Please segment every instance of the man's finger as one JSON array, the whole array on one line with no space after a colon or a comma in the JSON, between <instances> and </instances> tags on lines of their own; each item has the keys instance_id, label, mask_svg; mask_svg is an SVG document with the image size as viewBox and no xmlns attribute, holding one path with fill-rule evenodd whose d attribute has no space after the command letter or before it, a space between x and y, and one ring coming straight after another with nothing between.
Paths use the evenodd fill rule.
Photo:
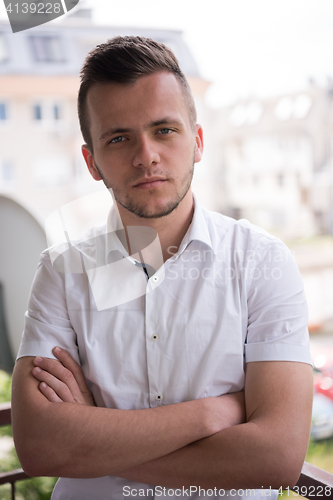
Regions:
<instances>
[{"instance_id":1,"label":"man's finger","mask_svg":"<svg viewBox=\"0 0 333 500\"><path fill-rule=\"evenodd\" d=\"M81 367L66 350L63 349L57 346L52 351L55 356L62 364L66 368L72 373L82 393L89 392Z\"/></svg>"},{"instance_id":2,"label":"man's finger","mask_svg":"<svg viewBox=\"0 0 333 500\"><path fill-rule=\"evenodd\" d=\"M64 402L63 401L56 393L53 389L44 382L42 382L39 384L39 388L40 392L51 402L56 403Z\"/></svg>"},{"instance_id":3,"label":"man's finger","mask_svg":"<svg viewBox=\"0 0 333 500\"><path fill-rule=\"evenodd\" d=\"M70 402L76 402L81 404L85 404L85 401L77 382L72 372L64 366L56 359L36 357L34 360L34 364L41 369L42 369L43 373L38 373L35 368L32 373L38 380L46 382L59 396L63 401Z\"/></svg>"},{"instance_id":4,"label":"man's finger","mask_svg":"<svg viewBox=\"0 0 333 500\"><path fill-rule=\"evenodd\" d=\"M64 402L75 402L74 398L68 386L55 376L47 371L44 370L37 366L32 371L33 376L42 383L44 383L57 394L60 400ZM51 391L47 390L47 394L49 395ZM40 389L46 389L40 385ZM59 403L59 400L55 401Z\"/></svg>"},{"instance_id":5,"label":"man's finger","mask_svg":"<svg viewBox=\"0 0 333 500\"><path fill-rule=\"evenodd\" d=\"M33 374L38 380L46 382L59 396L64 401L77 403L91 406L95 406L93 398L86 384L81 368L69 354L65 350L61 349L60 351L54 349L54 353L60 358L59 360L48 358L36 357L34 360L34 364L46 372L45 374L36 376L34 372Z\"/></svg>"}]
</instances>

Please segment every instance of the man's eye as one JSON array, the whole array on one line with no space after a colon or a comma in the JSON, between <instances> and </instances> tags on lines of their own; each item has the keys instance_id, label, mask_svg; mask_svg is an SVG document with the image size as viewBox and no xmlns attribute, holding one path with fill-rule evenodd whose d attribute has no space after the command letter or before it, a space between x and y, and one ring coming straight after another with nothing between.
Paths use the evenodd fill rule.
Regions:
<instances>
[{"instance_id":1,"label":"man's eye","mask_svg":"<svg viewBox=\"0 0 333 500\"><path fill-rule=\"evenodd\" d=\"M161 130L157 131L163 135L166 135L172 132L172 129L166 128L162 128L164 129L159 129Z\"/></svg>"},{"instance_id":2,"label":"man's eye","mask_svg":"<svg viewBox=\"0 0 333 500\"><path fill-rule=\"evenodd\" d=\"M122 136L118 136L114 138L109 142L112 143L118 143L123 142L126 138Z\"/></svg>"}]
</instances>

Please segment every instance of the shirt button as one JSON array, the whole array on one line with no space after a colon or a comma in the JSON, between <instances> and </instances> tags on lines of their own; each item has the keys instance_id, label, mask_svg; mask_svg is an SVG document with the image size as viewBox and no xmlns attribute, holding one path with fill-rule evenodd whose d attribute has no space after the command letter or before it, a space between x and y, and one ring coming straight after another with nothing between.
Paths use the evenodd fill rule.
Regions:
<instances>
[{"instance_id":1,"label":"shirt button","mask_svg":"<svg viewBox=\"0 0 333 500\"><path fill-rule=\"evenodd\" d=\"M157 334L153 334L151 337L151 339L155 341L156 340L158 340L159 336Z\"/></svg>"},{"instance_id":2,"label":"shirt button","mask_svg":"<svg viewBox=\"0 0 333 500\"><path fill-rule=\"evenodd\" d=\"M155 397L155 398L157 401L161 401L162 399L162 395L161 394L157 394Z\"/></svg>"},{"instance_id":3,"label":"shirt button","mask_svg":"<svg viewBox=\"0 0 333 500\"><path fill-rule=\"evenodd\" d=\"M157 283L159 281L159 277L157 276L153 276L152 278L153 282Z\"/></svg>"}]
</instances>

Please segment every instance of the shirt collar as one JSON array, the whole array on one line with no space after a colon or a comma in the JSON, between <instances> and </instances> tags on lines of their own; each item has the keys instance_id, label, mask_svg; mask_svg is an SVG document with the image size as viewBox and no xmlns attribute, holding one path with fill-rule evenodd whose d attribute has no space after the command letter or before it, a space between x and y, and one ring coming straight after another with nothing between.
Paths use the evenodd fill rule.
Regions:
<instances>
[{"instance_id":1,"label":"shirt collar","mask_svg":"<svg viewBox=\"0 0 333 500\"><path fill-rule=\"evenodd\" d=\"M106 227L105 262L109 264L113 262L121 260L125 258L131 262L132 264L141 266L145 248L141 248L142 255L140 252L130 256L127 250L123 245L119 238L120 234L120 231L123 231L123 238L125 238L124 229L117 205L114 203L110 210L107 221ZM159 241L156 241L155 235L152 240L150 235L145 230L142 239L142 244L147 237L146 244L150 247L155 246L156 257L160 262L160 267L163 263L163 256ZM131 240L132 237L137 238L135 227L132 228L128 228L128 236ZM153 274L154 268L150 265L145 264L148 274ZM146 230L151 228L141 228Z\"/></svg>"},{"instance_id":2,"label":"shirt collar","mask_svg":"<svg viewBox=\"0 0 333 500\"><path fill-rule=\"evenodd\" d=\"M183 252L192 241L199 241L205 244L213 250L212 240L211 239L206 220L204 216L203 210L198 201L196 194L192 193L193 196L194 210L192 221L181 243L179 250L179 254Z\"/></svg>"},{"instance_id":3,"label":"shirt collar","mask_svg":"<svg viewBox=\"0 0 333 500\"><path fill-rule=\"evenodd\" d=\"M200 241L205 244L211 248L213 248L212 242L207 225L203 210L198 201L198 199L193 192L193 196L194 212L192 221L185 235L181 244L181 247L185 246L186 247L193 241Z\"/></svg>"},{"instance_id":4,"label":"shirt collar","mask_svg":"<svg viewBox=\"0 0 333 500\"><path fill-rule=\"evenodd\" d=\"M117 235L117 231L124 230L118 208L114 200L112 207L109 212L106 225L106 260L108 263L108 258L111 252L121 253L124 257L128 257L128 252L122 244L120 240Z\"/></svg>"}]
</instances>

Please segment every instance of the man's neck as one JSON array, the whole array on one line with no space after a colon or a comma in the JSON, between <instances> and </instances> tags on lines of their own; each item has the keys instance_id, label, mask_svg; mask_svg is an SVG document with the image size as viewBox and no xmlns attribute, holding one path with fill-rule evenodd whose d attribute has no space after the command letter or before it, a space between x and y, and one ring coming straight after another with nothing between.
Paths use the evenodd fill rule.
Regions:
<instances>
[{"instance_id":1,"label":"man's neck","mask_svg":"<svg viewBox=\"0 0 333 500\"><path fill-rule=\"evenodd\" d=\"M194 204L191 190L190 190L175 210L166 216L158 218L141 218L129 212L117 203L119 212L125 231L127 241L122 243L128 248L131 255L131 246L128 237L127 226L144 226L154 228L158 235L162 251L164 262L178 251L180 245L192 221L194 210ZM153 255L151 260L154 260Z\"/></svg>"}]
</instances>

